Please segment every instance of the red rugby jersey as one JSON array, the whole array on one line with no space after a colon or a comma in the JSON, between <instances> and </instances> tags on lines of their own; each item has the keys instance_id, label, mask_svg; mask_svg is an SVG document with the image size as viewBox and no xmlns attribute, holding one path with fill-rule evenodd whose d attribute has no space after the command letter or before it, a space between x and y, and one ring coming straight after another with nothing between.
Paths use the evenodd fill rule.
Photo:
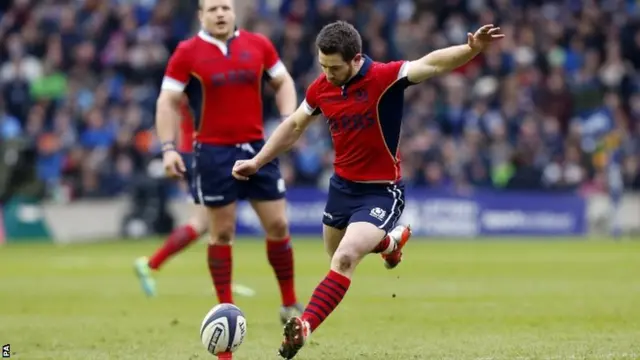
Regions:
<instances>
[{"instance_id":1,"label":"red rugby jersey","mask_svg":"<svg viewBox=\"0 0 640 360\"><path fill-rule=\"evenodd\" d=\"M162 89L187 93L196 121L196 140L201 143L223 145L228 145L256 141L264 138L261 85L263 76L274 77L286 71L272 43L262 35L238 29L226 43L221 41L201 30L196 36L181 42L169 60L162 85Z\"/></svg>"},{"instance_id":2,"label":"red rugby jersey","mask_svg":"<svg viewBox=\"0 0 640 360\"><path fill-rule=\"evenodd\" d=\"M308 114L323 114L328 122L335 150L334 168L337 175L348 180L356 182L385 182L394 183L401 180L399 147L401 124L403 114L404 90L411 84L407 78L407 62L401 61L386 63L375 62L366 57L360 70L346 85L339 87L330 83L323 73L308 87L303 105Z\"/></svg>"}]
</instances>

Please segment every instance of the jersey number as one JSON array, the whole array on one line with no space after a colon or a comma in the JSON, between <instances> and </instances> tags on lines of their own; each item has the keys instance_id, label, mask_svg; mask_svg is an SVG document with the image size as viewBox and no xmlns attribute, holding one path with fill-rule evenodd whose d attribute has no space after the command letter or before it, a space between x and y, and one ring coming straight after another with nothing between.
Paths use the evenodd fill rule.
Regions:
<instances>
[{"instance_id":1,"label":"jersey number","mask_svg":"<svg viewBox=\"0 0 640 360\"><path fill-rule=\"evenodd\" d=\"M370 111L363 114L345 114L330 120L330 131L335 132L361 130L371 127L375 124L375 118L372 112Z\"/></svg>"}]
</instances>

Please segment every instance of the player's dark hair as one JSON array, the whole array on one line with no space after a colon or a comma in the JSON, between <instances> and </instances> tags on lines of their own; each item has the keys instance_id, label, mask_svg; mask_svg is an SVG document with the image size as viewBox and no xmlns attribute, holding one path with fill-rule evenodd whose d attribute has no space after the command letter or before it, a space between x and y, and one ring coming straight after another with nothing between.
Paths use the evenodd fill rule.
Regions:
<instances>
[{"instance_id":1,"label":"player's dark hair","mask_svg":"<svg viewBox=\"0 0 640 360\"><path fill-rule=\"evenodd\" d=\"M354 57L362 51L362 40L360 35L354 26L344 21L337 21L323 27L317 36L316 41L316 46L323 54L327 55L340 54L345 61L350 61L354 59Z\"/></svg>"}]
</instances>

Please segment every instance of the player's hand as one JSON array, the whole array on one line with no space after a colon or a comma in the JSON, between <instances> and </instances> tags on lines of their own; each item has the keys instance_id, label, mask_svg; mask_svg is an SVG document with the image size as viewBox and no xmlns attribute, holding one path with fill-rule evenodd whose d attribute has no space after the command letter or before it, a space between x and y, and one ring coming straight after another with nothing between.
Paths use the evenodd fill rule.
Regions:
<instances>
[{"instance_id":1,"label":"player's hand","mask_svg":"<svg viewBox=\"0 0 640 360\"><path fill-rule=\"evenodd\" d=\"M256 161L252 159L247 160L240 160L235 162L232 172L233 177L239 180L248 180L250 176L254 174L258 171L259 167Z\"/></svg>"},{"instance_id":2,"label":"player's hand","mask_svg":"<svg viewBox=\"0 0 640 360\"><path fill-rule=\"evenodd\" d=\"M186 168L183 160L181 156L177 151L174 150L164 151L163 158L163 164L166 176L173 179L178 179L183 178Z\"/></svg>"},{"instance_id":3,"label":"player's hand","mask_svg":"<svg viewBox=\"0 0 640 360\"><path fill-rule=\"evenodd\" d=\"M474 33L468 33L468 45L473 49L479 51L483 51L489 46L493 43L505 37L505 36L501 31L499 27L495 27L493 24L489 24L483 26Z\"/></svg>"}]
</instances>

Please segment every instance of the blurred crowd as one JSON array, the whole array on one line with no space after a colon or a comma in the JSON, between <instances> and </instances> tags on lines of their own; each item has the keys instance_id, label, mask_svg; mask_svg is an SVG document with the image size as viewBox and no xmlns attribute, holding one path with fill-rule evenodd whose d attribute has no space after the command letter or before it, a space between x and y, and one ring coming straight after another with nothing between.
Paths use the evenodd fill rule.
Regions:
<instances>
[{"instance_id":1,"label":"blurred crowd","mask_svg":"<svg viewBox=\"0 0 640 360\"><path fill-rule=\"evenodd\" d=\"M417 0L235 0L243 12L243 26L271 37L298 86L300 101L306 87L319 72L312 42L321 26L338 18L352 22L362 33L365 53L379 61L418 58L435 49L465 42L467 33L486 23L498 24L507 36L504 41L453 73L407 89L402 147L404 180L411 186L444 187L489 187L530 190L573 190L640 189L640 9L634 1L449 0L445 1ZM175 45L198 29L195 14L198 1L158 0L16 0L2 3L0 7L0 141L16 137L31 138L38 151L38 173L52 193L64 190L75 197L112 196L125 191L133 178L145 173L149 159L157 155L157 142L153 130L155 101L166 62ZM317 121L282 163L283 174L290 185L322 186L331 173L332 148L326 124ZM273 101L264 101L268 132L277 124L277 110ZM272 92L265 86L265 98L273 98Z\"/></svg>"}]
</instances>

